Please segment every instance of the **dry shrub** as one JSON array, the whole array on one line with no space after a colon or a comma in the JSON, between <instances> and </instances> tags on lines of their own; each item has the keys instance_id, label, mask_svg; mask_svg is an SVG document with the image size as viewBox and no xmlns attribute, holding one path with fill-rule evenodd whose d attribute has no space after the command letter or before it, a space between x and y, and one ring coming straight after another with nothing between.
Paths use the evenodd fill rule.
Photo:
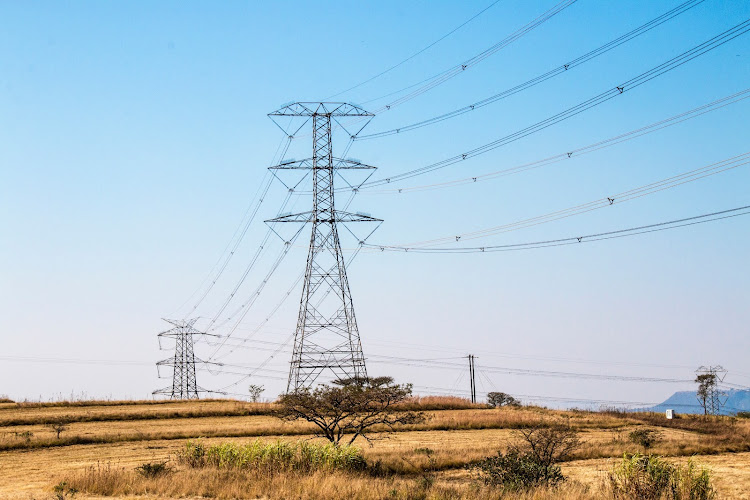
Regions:
<instances>
[{"instance_id":1,"label":"dry shrub","mask_svg":"<svg viewBox=\"0 0 750 500\"><path fill-rule=\"evenodd\" d=\"M557 426L553 427L536 427L514 431L520 439L520 444L512 445L507 453L498 452L497 456L484 459L475 466L485 484L500 487L508 491L519 491L541 486L556 486L565 480L560 468L556 463L569 459L582 443L576 430L568 426Z\"/></svg>"}]
</instances>

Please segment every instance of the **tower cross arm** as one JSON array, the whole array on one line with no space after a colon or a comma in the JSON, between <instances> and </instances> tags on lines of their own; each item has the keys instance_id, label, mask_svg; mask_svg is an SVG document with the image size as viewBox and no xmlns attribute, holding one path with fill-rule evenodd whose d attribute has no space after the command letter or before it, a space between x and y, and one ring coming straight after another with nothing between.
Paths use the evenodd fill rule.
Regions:
<instances>
[{"instance_id":1,"label":"tower cross arm","mask_svg":"<svg viewBox=\"0 0 750 500\"><path fill-rule=\"evenodd\" d=\"M335 222L339 223L358 222L382 222L382 220L363 213L353 213L335 210L333 220L325 220L319 217L316 222L328 223ZM303 213L281 215L281 216L264 221L267 223L279 223L288 222L305 223L312 222L314 218L314 211L302 212Z\"/></svg>"},{"instance_id":2,"label":"tower cross arm","mask_svg":"<svg viewBox=\"0 0 750 500\"><path fill-rule=\"evenodd\" d=\"M341 102L293 102L281 106L279 109L268 114L269 117L278 116L307 116L322 115L334 117L346 116L349 117L373 117L374 114L366 111L360 107L354 104Z\"/></svg>"},{"instance_id":3,"label":"tower cross arm","mask_svg":"<svg viewBox=\"0 0 750 500\"><path fill-rule=\"evenodd\" d=\"M365 164L356 159L350 158L344 159L334 157L330 166L327 165L315 167L322 169L333 168L334 170L345 169L377 169L377 167ZM311 158L300 160L285 160L278 164L267 168L270 170L308 170L313 169L313 159Z\"/></svg>"}]
</instances>

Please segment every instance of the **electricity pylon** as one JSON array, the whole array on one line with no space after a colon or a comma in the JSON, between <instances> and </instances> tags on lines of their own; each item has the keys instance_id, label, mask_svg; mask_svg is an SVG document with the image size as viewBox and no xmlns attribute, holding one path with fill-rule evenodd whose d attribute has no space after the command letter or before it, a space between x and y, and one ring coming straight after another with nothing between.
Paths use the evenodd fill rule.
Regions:
<instances>
[{"instance_id":1,"label":"electricity pylon","mask_svg":"<svg viewBox=\"0 0 750 500\"><path fill-rule=\"evenodd\" d=\"M195 357L193 335L206 335L193 327L198 318L187 320L178 320L164 319L174 327L158 334L159 339L166 337L175 339L175 349L173 357L157 362L157 369L162 366L171 366L173 370L172 377L172 386L153 391L153 394L169 395L171 399L198 399L201 392L212 392L201 388L197 384L195 363L204 363Z\"/></svg>"},{"instance_id":2,"label":"electricity pylon","mask_svg":"<svg viewBox=\"0 0 750 500\"><path fill-rule=\"evenodd\" d=\"M726 375L727 370L718 364L717 366L701 366L696 372L696 382L700 383L704 390L704 394L700 395L700 388L697 396L699 401L704 408L704 413L712 415L717 415L721 413L721 408L727 402L728 394L719 388L717 384L722 383Z\"/></svg>"},{"instance_id":3,"label":"electricity pylon","mask_svg":"<svg viewBox=\"0 0 750 500\"><path fill-rule=\"evenodd\" d=\"M291 222L312 223L312 229L287 389L288 392L311 386L323 371L330 371L335 379L365 379L367 375L363 353L337 227L338 223L382 221L361 213L352 213L336 210L334 202L334 179L343 169L375 169L356 160L334 158L332 142L332 120L353 139L357 134L348 133L344 121L355 118L354 123L365 123L359 128L360 132L373 115L355 105L343 103L309 103L299 102L287 105L269 115L275 122L275 117L302 117L305 121L297 130L301 129L308 121L312 120L312 157L301 161L285 161L270 170L312 170L313 210L308 212L281 216L265 222L270 223Z\"/></svg>"}]
</instances>

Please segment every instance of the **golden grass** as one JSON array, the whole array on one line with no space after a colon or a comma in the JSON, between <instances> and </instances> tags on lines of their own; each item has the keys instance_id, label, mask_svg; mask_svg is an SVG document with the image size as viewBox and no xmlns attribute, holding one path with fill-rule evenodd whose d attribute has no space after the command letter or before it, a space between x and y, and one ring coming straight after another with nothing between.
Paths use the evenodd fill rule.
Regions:
<instances>
[{"instance_id":1,"label":"golden grass","mask_svg":"<svg viewBox=\"0 0 750 500\"><path fill-rule=\"evenodd\" d=\"M460 482L444 480L427 475L418 478L386 477L375 477L365 474L341 473L317 473L251 474L215 469L193 470L180 470L169 475L150 479L128 469L99 465L65 478L66 483L82 491L108 496L141 495L156 495L172 498L188 496L223 499L291 498L317 500L379 500L387 498L410 500L425 499L462 499L493 500L501 497L500 491L473 481ZM595 489L576 483L569 483L556 490L541 489L519 494L502 495L507 500L533 500L547 498L570 500L584 500L600 498Z\"/></svg>"},{"instance_id":2,"label":"golden grass","mask_svg":"<svg viewBox=\"0 0 750 500\"><path fill-rule=\"evenodd\" d=\"M229 400L209 401L194 401L140 402L121 406L105 404L89 404L78 406L69 403L52 405L48 403L38 404L17 403L6 405L0 405L4 410L0 412L0 427L41 424L62 420L70 422L106 422L128 420L145 420L226 416L266 415L273 411L273 405L266 403L249 403Z\"/></svg>"},{"instance_id":3,"label":"golden grass","mask_svg":"<svg viewBox=\"0 0 750 500\"><path fill-rule=\"evenodd\" d=\"M750 453L720 454L727 452L750 451L750 423L747 419L687 417L669 421L656 414L605 413L574 411L556 411L524 407L496 409L474 408L426 412L429 418L425 423L407 427L370 447L358 441L369 463L380 462L384 471L394 474L392 478L355 478L363 491L389 484L399 492L415 488L426 473L436 477L430 498L437 498L438 487L450 487L444 498L469 498L471 480L463 471L463 467L507 447L514 438L513 429L537 425L570 425L579 430L586 445L562 469L577 481L592 488L611 467L610 460L618 460L624 452L642 451L628 440L628 432L644 427L658 430L663 438L650 451L666 456L713 455L700 460L717 466L716 480L719 490L733 493L726 498L747 498L738 495L734 484L744 484L750 492ZM89 406L21 406L0 410L0 419L24 418L38 422L64 414L82 417L63 433L58 443L52 430L40 424L0 427L0 446L40 446L36 449L0 451L0 498L11 498L19 491L28 500L30 493L49 492L52 484L80 473L92 464L112 462L112 467L130 474L141 463L166 460L184 445L184 439L205 436L208 444L230 441L241 445L259 437L265 440L296 440L295 434L308 435L315 429L305 422L286 423L267 415L210 416L211 412L231 411L235 408L245 409L245 404L233 401L179 402ZM304 491L317 485L337 491L325 478L305 477L279 491ZM185 414L201 411L201 417L133 419L131 415L143 415L151 410L165 416L175 411ZM13 433L28 431L34 433L29 442ZM422 409L437 402L419 400ZM292 493L286 498L309 498ZM270 485L279 486L277 477Z\"/></svg>"}]
</instances>

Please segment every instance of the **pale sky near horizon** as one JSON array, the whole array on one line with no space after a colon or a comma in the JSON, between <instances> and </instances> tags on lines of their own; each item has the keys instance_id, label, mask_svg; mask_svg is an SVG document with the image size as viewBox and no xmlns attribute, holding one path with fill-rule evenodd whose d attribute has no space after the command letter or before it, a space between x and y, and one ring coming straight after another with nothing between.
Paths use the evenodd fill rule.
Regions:
<instances>
[{"instance_id":1,"label":"pale sky near horizon","mask_svg":"<svg viewBox=\"0 0 750 500\"><path fill-rule=\"evenodd\" d=\"M265 115L287 102L321 100L364 81L426 47L493 2L412 1L408 2L0 2L0 313L0 393L19 399L78 397L144 398L170 381L158 378L154 362L171 354L160 350L156 335L169 327L160 318L212 317L230 293L265 234L263 220L275 217L286 193L280 182L274 182L252 225L216 286L194 312L195 294L222 255L259 187L284 136ZM466 354L478 356L480 398L491 389L552 405L584 405L586 401L659 402L678 390L688 390L698 365L724 365L729 383L749 387L750 216L588 244L481 254L360 253L350 267L349 278L369 372L413 383L417 392L467 394ZM472 232L554 212L652 183L750 151L749 98L665 129L576 158L508 176L448 188L397 193L363 189L350 207L385 220L369 242L393 246ZM750 18L750 1L706 0L685 13L591 61L511 97L450 120L402 134L355 142L347 155L380 167L374 178L386 178L448 158L520 130L612 88ZM420 186L490 173L586 146L750 88L750 32L601 105L507 146L390 187ZM679 0L578 1L539 27L438 87L376 116L366 129L370 133L401 127L475 102L538 76L604 44L683 3ZM486 246L555 239L645 225L750 205L750 165L743 166L606 208L515 231L445 245ZM241 348L218 351L226 367L199 371L199 385L212 390L242 380L229 391L245 395L248 383L265 384L268 399L284 390L290 354L285 347L248 381L240 377L266 360L294 332L301 286L291 287L305 264L308 226L249 310L231 342L253 335ZM501 0L465 26L389 73L336 97L374 111L403 94L377 99L470 59L557 4L557 0ZM284 245L274 235L227 310L232 312L250 299ZM540 376L541 371L679 380L646 382ZM294 140L287 157L309 157L309 135ZM309 210L310 196L294 195L285 211ZM195 353L207 359L216 347L199 341ZM342 243L348 255L357 242L347 236ZM342 152L347 141L338 136L333 151ZM532 370L532 374L506 374L505 368ZM269 316L290 288L289 298Z\"/></svg>"}]
</instances>

